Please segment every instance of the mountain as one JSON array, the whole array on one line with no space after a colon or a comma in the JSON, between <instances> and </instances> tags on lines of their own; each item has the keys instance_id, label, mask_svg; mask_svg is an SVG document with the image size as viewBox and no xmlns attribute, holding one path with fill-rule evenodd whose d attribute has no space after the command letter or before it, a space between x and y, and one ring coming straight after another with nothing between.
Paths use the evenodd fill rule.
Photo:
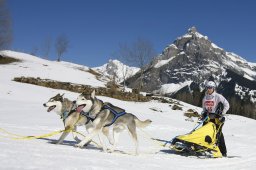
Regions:
<instances>
[{"instance_id":1,"label":"mountain","mask_svg":"<svg viewBox=\"0 0 256 170\"><path fill-rule=\"evenodd\" d=\"M183 110L171 110L170 103L161 103L155 100L147 102L134 102L124 101L102 96L96 96L105 102L110 102L115 105L124 109L129 113L132 113L141 120L150 119L153 121L151 125L142 130L138 127L137 131L139 144L139 156L132 155L134 151L134 144L129 133L125 131L120 134L116 150L114 153L106 153L98 146L99 142L97 137L93 138L93 142L82 149L73 147L76 143L71 134L68 135L63 144L59 145L54 144L61 134L36 139L22 140L22 136L39 136L43 134L48 134L63 129L63 122L58 115L53 112L48 112L43 104L58 93L63 94L66 99L75 100L79 94L65 90L55 89L12 81L13 77L28 76L53 79L63 82L82 83L97 87L104 84L96 79L88 67L66 62L58 62L45 60L28 54L10 51L0 52L0 64L3 58L11 57L20 60L7 64L1 64L0 67L0 138L0 170L26 170L30 169L43 170L53 170L60 169L71 170L75 169L120 170L137 170L146 169L150 170L169 169L172 167L177 170L220 169L230 170L237 169L255 169L256 165L256 151L255 142L256 138L255 133L255 120L235 115L229 115L228 120L223 129L228 150L228 155L234 158L206 159L202 160L195 156L189 157L178 155L171 151L168 145L163 147L164 141L169 141L175 136L187 133L195 126L196 118L192 118L193 122L185 120L184 112L188 109L193 109L199 112L203 109L178 101L174 101L181 104ZM79 126L78 131L87 136L87 133L84 126ZM105 140L106 145L110 148L110 144ZM152 141L151 138L157 139L160 141Z\"/></svg>"},{"instance_id":2,"label":"mountain","mask_svg":"<svg viewBox=\"0 0 256 170\"><path fill-rule=\"evenodd\" d=\"M124 77L126 79L132 76L137 73L140 69L136 67L130 67L117 60L111 60L110 58L109 62L101 66L93 68L92 69L102 74L102 79L111 80L114 78L117 83L120 83L124 81Z\"/></svg>"},{"instance_id":3,"label":"mountain","mask_svg":"<svg viewBox=\"0 0 256 170\"><path fill-rule=\"evenodd\" d=\"M192 26L185 35L179 37L171 44L164 49L162 53L153 60L145 69L143 81L143 90L157 94L172 96L190 103L193 103L190 100L194 99L193 104L199 105L200 97L192 97L195 96L202 96L194 93L196 91L203 92L204 84L210 77L215 81L218 86L217 90L230 100L234 98L242 104L247 103L254 103L256 100L256 64L247 61L241 57L231 52L228 52L218 46L209 40L207 36L205 36L198 32L196 28ZM138 86L140 79L139 73L137 74L127 80L128 87L134 88Z\"/></svg>"}]
</instances>

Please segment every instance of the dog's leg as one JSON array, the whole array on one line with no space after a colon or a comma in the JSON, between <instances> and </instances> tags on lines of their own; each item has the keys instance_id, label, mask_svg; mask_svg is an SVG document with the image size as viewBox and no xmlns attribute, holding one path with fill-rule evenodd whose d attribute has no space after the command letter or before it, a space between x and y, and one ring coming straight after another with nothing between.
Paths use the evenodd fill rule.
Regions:
<instances>
[{"instance_id":1,"label":"dog's leg","mask_svg":"<svg viewBox=\"0 0 256 170\"><path fill-rule=\"evenodd\" d=\"M77 126L75 126L73 130L75 132L71 133L73 134L73 137L77 142L78 143L82 141L78 138L78 133L75 133L77 129Z\"/></svg>"},{"instance_id":2,"label":"dog's leg","mask_svg":"<svg viewBox=\"0 0 256 170\"><path fill-rule=\"evenodd\" d=\"M98 136L100 143L104 152L107 152L107 148L105 143L104 138L102 133L99 133Z\"/></svg>"},{"instance_id":3,"label":"dog's leg","mask_svg":"<svg viewBox=\"0 0 256 170\"><path fill-rule=\"evenodd\" d=\"M91 121L89 121L85 126L88 133L91 133L93 131L94 127Z\"/></svg>"},{"instance_id":4,"label":"dog's leg","mask_svg":"<svg viewBox=\"0 0 256 170\"><path fill-rule=\"evenodd\" d=\"M135 155L138 155L138 144L137 135L135 121L134 123L134 120L132 124L128 124L127 126L133 140L135 145Z\"/></svg>"},{"instance_id":5,"label":"dog's leg","mask_svg":"<svg viewBox=\"0 0 256 170\"><path fill-rule=\"evenodd\" d=\"M64 123L65 129L65 130L62 134L57 143L58 144L62 143L63 141L66 137L74 128L76 129L75 123L76 125L76 123L79 119L79 114L77 112L73 112L71 115L66 118Z\"/></svg>"},{"instance_id":6,"label":"dog's leg","mask_svg":"<svg viewBox=\"0 0 256 170\"><path fill-rule=\"evenodd\" d=\"M62 144L64 140L66 137L70 132L69 131L65 132L67 131L63 132L62 134L56 143L57 144Z\"/></svg>"},{"instance_id":7,"label":"dog's leg","mask_svg":"<svg viewBox=\"0 0 256 170\"><path fill-rule=\"evenodd\" d=\"M113 135L114 143L110 151L110 152L114 152L116 148L117 144L119 140L120 130L119 128L113 128Z\"/></svg>"},{"instance_id":8,"label":"dog's leg","mask_svg":"<svg viewBox=\"0 0 256 170\"><path fill-rule=\"evenodd\" d=\"M103 114L99 116L93 121L92 125L93 123L93 127L92 132L87 135L80 143L75 145L76 147L80 147L81 148L94 137L100 133L103 127L102 121L103 123L105 118L106 120L106 118L108 114Z\"/></svg>"},{"instance_id":9,"label":"dog's leg","mask_svg":"<svg viewBox=\"0 0 256 170\"><path fill-rule=\"evenodd\" d=\"M95 129L89 134L79 143L74 146L79 147L81 148L90 141L91 141L93 137L94 137L98 134L99 134L100 129L96 128L98 129Z\"/></svg>"},{"instance_id":10,"label":"dog's leg","mask_svg":"<svg viewBox=\"0 0 256 170\"><path fill-rule=\"evenodd\" d=\"M102 134L105 135L103 136L101 140L99 135L99 138L101 141L102 146L104 151L107 152L108 149L105 143L104 138L104 136L109 140L108 141L112 146L114 144L114 140L113 140L112 136L110 136L109 130L111 129L108 127L103 127L102 130Z\"/></svg>"},{"instance_id":11,"label":"dog's leg","mask_svg":"<svg viewBox=\"0 0 256 170\"><path fill-rule=\"evenodd\" d=\"M86 131L90 134L93 130L94 128L94 126L90 120L87 124L85 124ZM90 141L85 144L84 146L85 146L89 145L92 141L91 139ZM101 147L102 145L101 140L100 142ZM80 142L81 142L81 141L80 140Z\"/></svg>"},{"instance_id":12,"label":"dog's leg","mask_svg":"<svg viewBox=\"0 0 256 170\"><path fill-rule=\"evenodd\" d=\"M114 140L113 136L111 136L109 132L110 130L110 128L108 127L104 127L103 129L102 127L102 132L107 138L109 142L109 144L113 145L114 144Z\"/></svg>"}]
</instances>

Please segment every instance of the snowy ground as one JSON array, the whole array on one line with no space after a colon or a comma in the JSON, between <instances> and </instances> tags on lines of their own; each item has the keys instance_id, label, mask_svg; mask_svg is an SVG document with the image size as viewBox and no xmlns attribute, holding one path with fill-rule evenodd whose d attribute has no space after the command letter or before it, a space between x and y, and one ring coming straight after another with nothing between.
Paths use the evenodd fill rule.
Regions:
<instances>
[{"instance_id":1,"label":"snowy ground","mask_svg":"<svg viewBox=\"0 0 256 170\"><path fill-rule=\"evenodd\" d=\"M223 130L225 137L229 156L237 156L233 158L207 159L199 159L192 157L185 157L173 154L169 152L168 148L164 148L149 139L142 131L138 130L139 142L139 156L132 155L134 147L131 139L127 132L123 132L120 136L120 141L117 147L117 151L113 153L104 153L93 144L83 149L72 147L75 143L70 134L63 145L56 145L50 143L58 139L59 135L53 136L46 139L26 140L14 140L6 138L0 131L0 169L50 169L54 170L59 169L156 169L205 169L209 168L214 169L252 169L256 168L256 148L255 144L256 138L255 133L256 121L251 119L231 115L228 118ZM23 135L39 135L62 129L63 125L62 122L56 114L52 112L48 113L42 104L57 93L64 93L67 98L74 100L79 94L65 91L52 89L26 84L19 83L11 81L15 75L22 75L22 63L0 66L0 127L13 133ZM122 107L128 111L134 113L140 120L149 119L153 121L152 125L143 130L153 137L164 140L168 140L179 134L183 134L189 131L194 127L195 123L186 121L182 111L173 111L169 105L160 103L154 101L143 103L127 102L100 96L98 97L104 101L111 102L116 105ZM191 108L200 109L184 103L184 110ZM54 65L61 65L58 63L51 63L54 72ZM74 77L70 76L70 81L76 81ZM154 111L149 108L154 108L160 111ZM78 129L85 133L82 127ZM31 63L28 67L35 67ZM34 70L35 75L40 73ZM56 72L51 74L58 75ZM99 140L93 139L97 142Z\"/></svg>"}]
</instances>

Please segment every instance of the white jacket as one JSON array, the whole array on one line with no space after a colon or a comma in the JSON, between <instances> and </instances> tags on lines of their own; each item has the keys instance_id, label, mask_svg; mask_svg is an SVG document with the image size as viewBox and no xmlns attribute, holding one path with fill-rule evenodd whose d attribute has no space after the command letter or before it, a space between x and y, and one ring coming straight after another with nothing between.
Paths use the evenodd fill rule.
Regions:
<instances>
[{"instance_id":1,"label":"white jacket","mask_svg":"<svg viewBox=\"0 0 256 170\"><path fill-rule=\"evenodd\" d=\"M208 111L210 113L215 113L218 105L220 101L222 103L224 107L222 113L223 114L224 114L228 111L230 107L228 102L222 95L217 93L215 91L210 95L206 93L203 99L202 103L203 111Z\"/></svg>"}]
</instances>

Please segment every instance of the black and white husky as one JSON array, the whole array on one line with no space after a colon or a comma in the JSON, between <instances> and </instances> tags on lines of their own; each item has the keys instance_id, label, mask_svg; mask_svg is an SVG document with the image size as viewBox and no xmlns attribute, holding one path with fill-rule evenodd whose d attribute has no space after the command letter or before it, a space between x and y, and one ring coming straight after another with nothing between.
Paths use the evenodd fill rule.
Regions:
<instances>
[{"instance_id":1,"label":"black and white husky","mask_svg":"<svg viewBox=\"0 0 256 170\"><path fill-rule=\"evenodd\" d=\"M137 156L138 152L138 143L136 129L138 127L142 128L148 126L152 121L148 119L144 121L140 121L136 116L130 113L126 113L121 116L117 118L116 114L125 112L124 110L109 103L108 104L104 103L100 100L95 97L95 92L94 90L91 94L87 94L81 93L83 94L79 95L76 101L77 108L77 112L81 112L82 111L88 113L88 115L92 118L94 118L94 121L92 122L93 126L93 130L78 144L75 145L78 147L82 147L88 142L95 136L99 134L99 133L102 129L106 129L107 132L109 132L108 128L112 127L113 129L113 147L111 151L113 152L115 148L118 138L119 133L125 129L127 129L130 133L135 144L135 153Z\"/></svg>"},{"instance_id":2,"label":"black and white husky","mask_svg":"<svg viewBox=\"0 0 256 170\"><path fill-rule=\"evenodd\" d=\"M74 102L73 102L66 98L63 98L63 95L57 94L57 95L49 99L50 100L42 105L49 108L47 110L48 112L53 111L54 111L60 116L63 121L65 129L65 130L72 130L76 131L77 127L77 126L81 126L85 125L87 131L90 132L94 129L91 120L86 116L82 114L81 114L74 109L72 108L76 108ZM69 133L68 131L67 132L63 132L62 134L56 143L57 144L61 144L66 137ZM74 138L77 142L81 142L81 141L76 134L75 132L74 134ZM100 137L100 135L99 134L99 139L102 145L103 142L104 143ZM109 133L107 132L103 131L105 132L103 133ZM90 142L89 140L88 144Z\"/></svg>"}]
</instances>

